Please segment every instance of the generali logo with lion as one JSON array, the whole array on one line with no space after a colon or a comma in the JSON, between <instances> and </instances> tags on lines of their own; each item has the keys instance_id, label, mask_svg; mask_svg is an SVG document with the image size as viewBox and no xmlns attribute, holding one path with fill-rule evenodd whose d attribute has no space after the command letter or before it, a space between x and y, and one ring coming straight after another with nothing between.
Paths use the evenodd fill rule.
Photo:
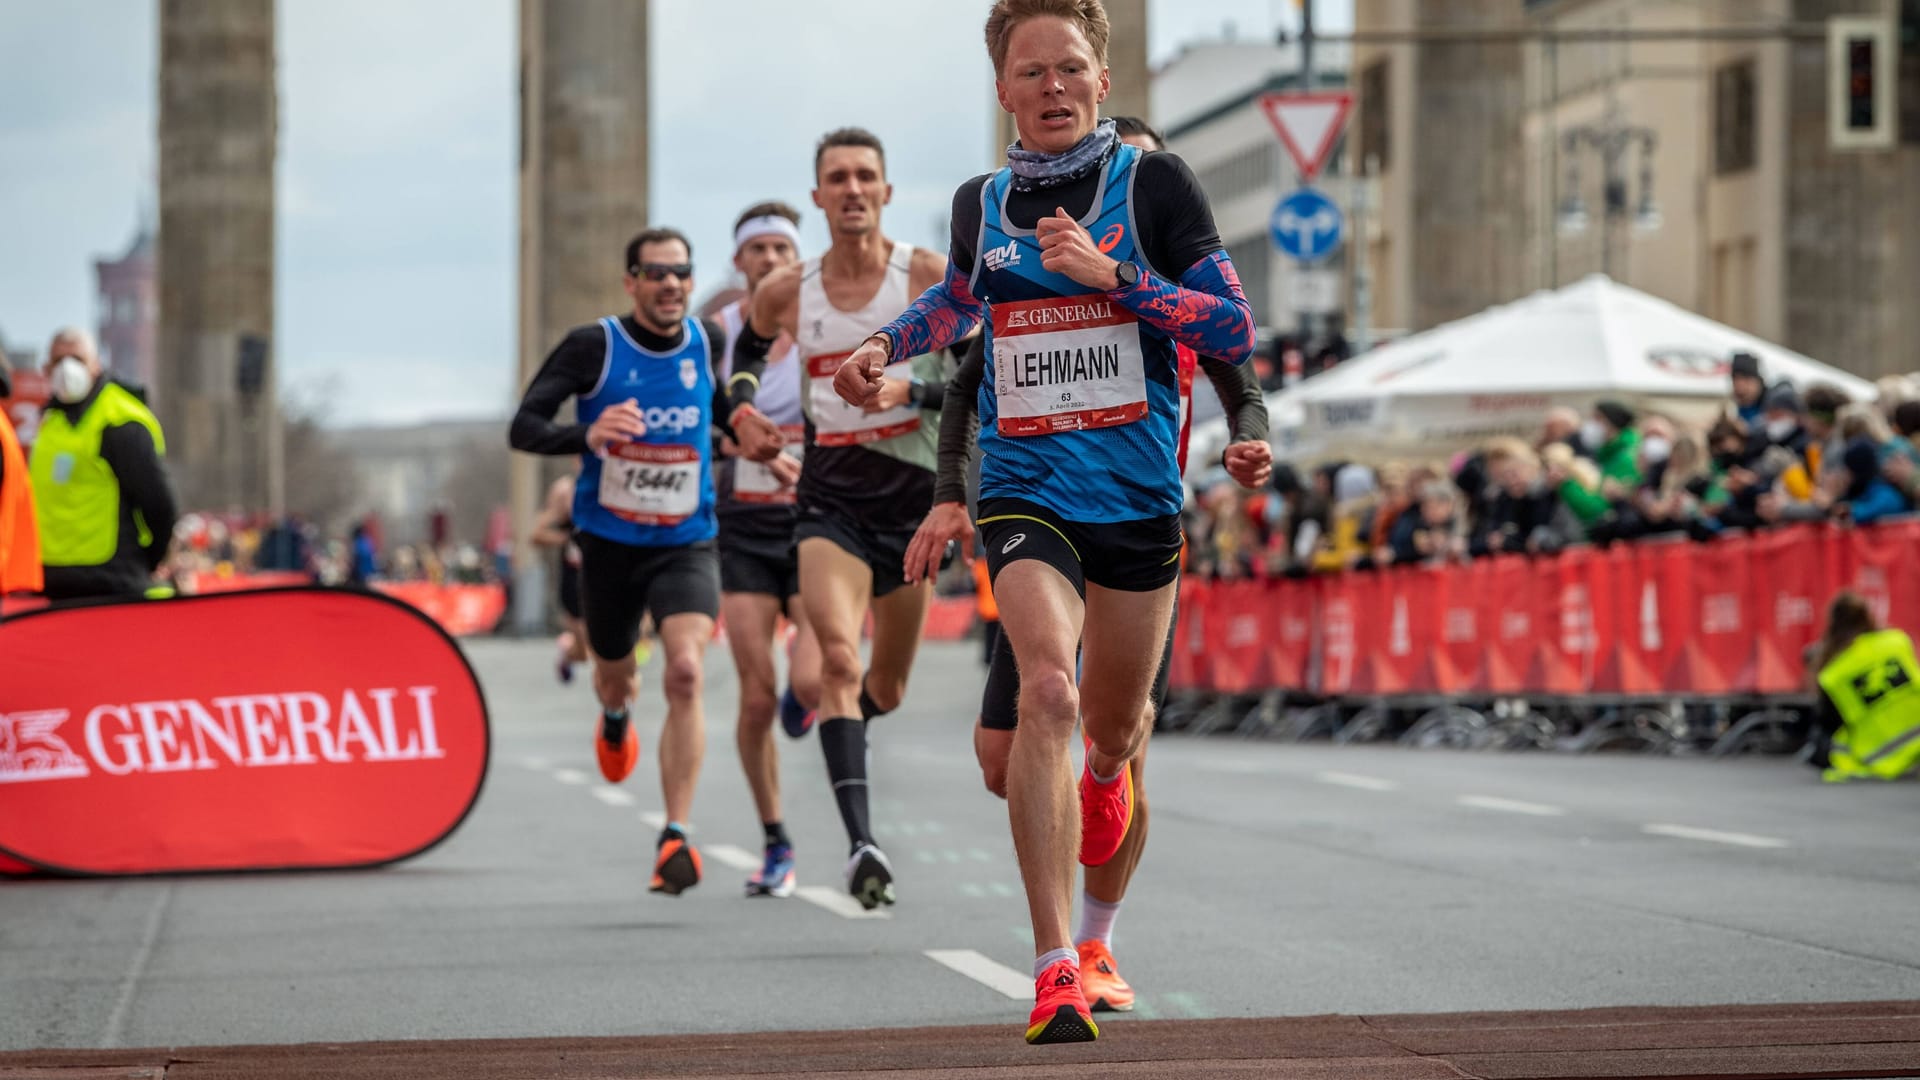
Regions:
<instances>
[{"instance_id":1,"label":"generali logo with lion","mask_svg":"<svg viewBox=\"0 0 1920 1080\"><path fill-rule=\"evenodd\" d=\"M78 715L71 709L24 710L0 715L0 785L85 778L97 771L112 776L238 768L311 767L354 763L409 762L445 758L433 707L437 687L347 689L330 695L305 691L99 704Z\"/></svg>"}]
</instances>

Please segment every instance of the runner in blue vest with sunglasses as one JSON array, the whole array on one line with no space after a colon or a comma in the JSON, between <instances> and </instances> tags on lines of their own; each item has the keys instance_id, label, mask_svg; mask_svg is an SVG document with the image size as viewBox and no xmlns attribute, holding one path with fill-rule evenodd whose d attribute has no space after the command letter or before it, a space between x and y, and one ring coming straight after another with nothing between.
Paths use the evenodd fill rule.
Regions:
<instances>
[{"instance_id":1,"label":"runner in blue vest with sunglasses","mask_svg":"<svg viewBox=\"0 0 1920 1080\"><path fill-rule=\"evenodd\" d=\"M594 746L601 773L614 784L630 776L640 756L640 740L628 711L639 690L635 651L643 614L652 614L664 648L666 713L658 754L667 823L658 840L650 891L675 896L700 882L701 862L685 831L706 742L701 700L704 652L714 633L720 598L712 451L717 410L714 362L726 340L720 326L688 315L693 283L690 243L676 230L655 227L639 234L626 245L624 283L633 312L575 329L554 349L528 387L510 430L514 449L545 455L580 455L581 465L572 511L580 568L584 620L602 714ZM748 404L732 415L731 434L746 450L779 445L780 429ZM575 399L578 423L558 425L553 418L567 398Z\"/></svg>"}]
</instances>

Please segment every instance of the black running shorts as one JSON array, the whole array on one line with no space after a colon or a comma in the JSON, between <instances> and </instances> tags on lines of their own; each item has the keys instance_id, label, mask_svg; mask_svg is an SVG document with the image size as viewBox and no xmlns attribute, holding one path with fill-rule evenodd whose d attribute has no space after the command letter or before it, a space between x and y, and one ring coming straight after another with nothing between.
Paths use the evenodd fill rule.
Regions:
<instances>
[{"instance_id":1,"label":"black running shorts","mask_svg":"<svg viewBox=\"0 0 1920 1080\"><path fill-rule=\"evenodd\" d=\"M578 620L582 614L579 568L564 558L559 561L558 582L558 601L565 614Z\"/></svg>"},{"instance_id":2,"label":"black running shorts","mask_svg":"<svg viewBox=\"0 0 1920 1080\"><path fill-rule=\"evenodd\" d=\"M591 651L604 659L617 660L630 655L638 644L642 615L650 612L657 626L673 615L692 613L718 617L720 585L716 548L712 541L677 547L652 548L631 546L582 532L575 535L582 554L580 578L586 630Z\"/></svg>"},{"instance_id":3,"label":"black running shorts","mask_svg":"<svg viewBox=\"0 0 1920 1080\"><path fill-rule=\"evenodd\" d=\"M977 531L988 562L990 578L995 580L1004 566L1022 559L1038 559L1057 569L1084 598L1086 583L1117 591L1152 592L1177 579L1183 535L1177 514L1130 522L1091 524L1070 522L1038 504L1019 499L997 498L980 502Z\"/></svg>"},{"instance_id":4,"label":"black running shorts","mask_svg":"<svg viewBox=\"0 0 1920 1080\"><path fill-rule=\"evenodd\" d=\"M766 545L731 545L723 543L719 552L721 588L724 594L744 593L770 596L780 600L784 610L788 600L799 594L797 553L790 547L783 551L777 551Z\"/></svg>"},{"instance_id":5,"label":"black running shorts","mask_svg":"<svg viewBox=\"0 0 1920 1080\"><path fill-rule=\"evenodd\" d=\"M906 552L914 535L914 530L872 530L841 516L802 506L795 529L795 545L810 538L822 538L867 563L872 573L871 595L876 598L886 595L905 584L904 567ZM943 570L952 560L951 544L942 565Z\"/></svg>"},{"instance_id":6,"label":"black running shorts","mask_svg":"<svg viewBox=\"0 0 1920 1080\"><path fill-rule=\"evenodd\" d=\"M1010 642L1002 632L995 644L983 693L980 715L980 726L992 730L1014 730L1018 724L1017 707L1020 683L1018 670ZM1168 672L1175 643L1179 611L1176 603L1170 622L1151 693L1151 699L1157 716L1164 707L1168 690Z\"/></svg>"}]
</instances>

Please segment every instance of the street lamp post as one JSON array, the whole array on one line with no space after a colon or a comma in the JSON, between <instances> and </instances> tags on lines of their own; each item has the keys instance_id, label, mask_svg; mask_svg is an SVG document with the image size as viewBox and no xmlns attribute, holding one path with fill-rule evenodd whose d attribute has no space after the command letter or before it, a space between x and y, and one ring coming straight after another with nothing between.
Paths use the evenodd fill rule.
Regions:
<instances>
[{"instance_id":1,"label":"street lamp post","mask_svg":"<svg viewBox=\"0 0 1920 1080\"><path fill-rule=\"evenodd\" d=\"M1657 143L1656 133L1648 127L1620 123L1612 109L1599 124L1577 126L1562 133L1562 152L1566 162L1566 191L1559 208L1559 229L1563 236L1582 235L1589 224L1590 216L1581 186L1581 149L1596 151L1602 167L1602 273L1613 276L1613 235L1616 225L1630 218L1635 228L1648 232L1660 227L1663 218L1654 197L1652 160ZM1639 148L1639 201L1630 208L1625 164L1630 151Z\"/></svg>"}]
</instances>

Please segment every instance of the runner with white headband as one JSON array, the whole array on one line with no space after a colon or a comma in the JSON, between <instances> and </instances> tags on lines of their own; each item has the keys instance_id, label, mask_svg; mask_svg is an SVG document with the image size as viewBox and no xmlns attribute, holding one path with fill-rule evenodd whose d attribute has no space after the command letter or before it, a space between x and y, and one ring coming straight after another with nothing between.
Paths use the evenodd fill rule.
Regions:
<instances>
[{"instance_id":1,"label":"runner with white headband","mask_svg":"<svg viewBox=\"0 0 1920 1080\"><path fill-rule=\"evenodd\" d=\"M776 703L789 736L806 735L819 694L820 652L799 600L798 564L794 549L795 493L804 441L799 352L791 337L783 334L758 378L757 407L784 431L786 450L764 464L740 457L731 440L723 440L716 468L722 614L741 692L735 740L764 833L764 864L746 883L747 896L791 897L797 887L793 847L782 820L778 756L773 734ZM799 260L799 212L783 203L769 202L750 207L736 222L734 266L746 279L747 295L717 312L726 347L715 365L723 386L731 372L733 345L742 332L756 291L769 275ZM789 687L783 695L778 690L773 648L782 614L795 624L789 655Z\"/></svg>"}]
</instances>

